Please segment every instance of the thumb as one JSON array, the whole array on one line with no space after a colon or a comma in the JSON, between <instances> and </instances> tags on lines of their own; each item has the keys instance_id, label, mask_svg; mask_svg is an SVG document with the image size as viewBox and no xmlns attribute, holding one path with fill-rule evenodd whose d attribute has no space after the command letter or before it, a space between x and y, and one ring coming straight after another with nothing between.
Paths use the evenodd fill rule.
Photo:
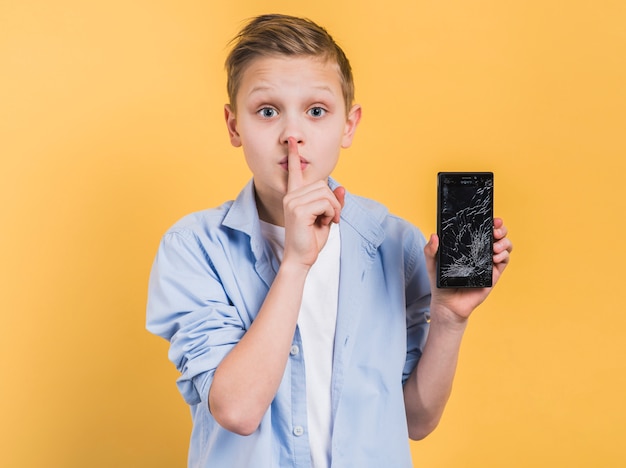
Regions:
<instances>
[{"instance_id":1,"label":"thumb","mask_svg":"<svg viewBox=\"0 0 626 468\"><path fill-rule=\"evenodd\" d=\"M431 234L430 238L428 242L424 248L424 253L427 269L430 277L433 278L435 277L436 262L436 256L439 245L439 240L437 234Z\"/></svg>"},{"instance_id":2,"label":"thumb","mask_svg":"<svg viewBox=\"0 0 626 468\"><path fill-rule=\"evenodd\" d=\"M344 187L340 186L336 188L335 188L333 192L339 202L342 209L345 203L345 195L346 191ZM340 210L335 213L335 215L332 221L336 223L339 223L340 219Z\"/></svg>"}]
</instances>

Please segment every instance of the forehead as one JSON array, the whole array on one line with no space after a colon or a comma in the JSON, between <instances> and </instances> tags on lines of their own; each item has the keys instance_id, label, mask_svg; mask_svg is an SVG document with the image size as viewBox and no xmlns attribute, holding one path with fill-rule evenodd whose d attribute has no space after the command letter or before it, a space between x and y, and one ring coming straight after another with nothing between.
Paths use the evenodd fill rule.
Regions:
<instances>
[{"instance_id":1,"label":"forehead","mask_svg":"<svg viewBox=\"0 0 626 468\"><path fill-rule=\"evenodd\" d=\"M244 98L252 93L268 90L285 90L286 88L311 89L325 90L332 94L342 95L342 82L339 67L335 62L327 59L313 56L298 56L294 57L280 56L264 56L253 59L247 66L242 73L238 95Z\"/></svg>"}]
</instances>

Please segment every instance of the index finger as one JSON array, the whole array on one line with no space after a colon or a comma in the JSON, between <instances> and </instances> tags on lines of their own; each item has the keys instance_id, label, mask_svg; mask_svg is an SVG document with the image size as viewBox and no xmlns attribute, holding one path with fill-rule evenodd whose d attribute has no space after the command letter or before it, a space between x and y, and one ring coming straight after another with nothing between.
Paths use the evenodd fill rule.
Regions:
<instances>
[{"instance_id":1,"label":"index finger","mask_svg":"<svg viewBox=\"0 0 626 468\"><path fill-rule=\"evenodd\" d=\"M300 156L298 152L298 147L297 140L292 137L288 137L288 179L287 188L288 192L294 191L303 185L303 180Z\"/></svg>"}]
</instances>

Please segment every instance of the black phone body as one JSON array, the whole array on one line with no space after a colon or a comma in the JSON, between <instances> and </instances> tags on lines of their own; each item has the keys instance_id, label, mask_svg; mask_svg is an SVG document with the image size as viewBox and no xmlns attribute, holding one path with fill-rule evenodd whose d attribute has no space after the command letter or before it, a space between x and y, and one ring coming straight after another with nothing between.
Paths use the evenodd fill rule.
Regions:
<instances>
[{"instance_id":1,"label":"black phone body","mask_svg":"<svg viewBox=\"0 0 626 468\"><path fill-rule=\"evenodd\" d=\"M439 172L438 177L438 214L437 231L440 243L437 255L437 288L479 288L492 286L493 251L493 193L494 189L493 172Z\"/></svg>"}]
</instances>

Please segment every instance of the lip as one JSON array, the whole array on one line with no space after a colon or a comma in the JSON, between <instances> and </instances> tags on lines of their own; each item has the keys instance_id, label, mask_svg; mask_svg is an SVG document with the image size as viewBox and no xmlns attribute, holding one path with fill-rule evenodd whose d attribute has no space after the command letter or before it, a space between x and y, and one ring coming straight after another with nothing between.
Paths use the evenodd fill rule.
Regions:
<instances>
[{"instance_id":1,"label":"lip","mask_svg":"<svg viewBox=\"0 0 626 468\"><path fill-rule=\"evenodd\" d=\"M286 171L288 171L288 158L286 157L281 160L280 160L278 164ZM304 158L300 157L300 160L301 170L304 170L309 164L309 162Z\"/></svg>"}]
</instances>

